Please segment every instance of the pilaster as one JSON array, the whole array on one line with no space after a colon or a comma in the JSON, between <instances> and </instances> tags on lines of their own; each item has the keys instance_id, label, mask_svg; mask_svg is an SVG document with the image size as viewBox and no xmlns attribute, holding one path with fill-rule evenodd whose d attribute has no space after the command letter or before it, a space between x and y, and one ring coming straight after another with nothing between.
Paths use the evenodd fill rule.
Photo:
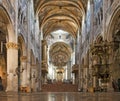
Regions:
<instances>
[{"instance_id":1,"label":"pilaster","mask_svg":"<svg viewBox=\"0 0 120 101\"><path fill-rule=\"evenodd\" d=\"M26 65L27 60L27 56L22 56L20 57L21 65L20 69L21 71L21 86L23 87L27 87L27 67L26 69L27 65L26 67L27 63Z\"/></svg>"},{"instance_id":2,"label":"pilaster","mask_svg":"<svg viewBox=\"0 0 120 101\"><path fill-rule=\"evenodd\" d=\"M18 77L16 71L17 66L18 68L18 44L12 42L8 42L7 44L6 42L7 54L7 86L6 90L7 92L10 91L15 92L13 91L17 92L18 90Z\"/></svg>"}]
</instances>

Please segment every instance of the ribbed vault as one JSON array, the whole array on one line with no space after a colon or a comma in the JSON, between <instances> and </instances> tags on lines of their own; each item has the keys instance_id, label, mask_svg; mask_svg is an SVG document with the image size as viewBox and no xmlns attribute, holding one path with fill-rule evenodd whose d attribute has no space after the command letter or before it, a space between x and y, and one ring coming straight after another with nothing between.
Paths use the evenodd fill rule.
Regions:
<instances>
[{"instance_id":1,"label":"ribbed vault","mask_svg":"<svg viewBox=\"0 0 120 101\"><path fill-rule=\"evenodd\" d=\"M50 52L49 50L50 54L51 61L54 65L59 67L60 66L65 66L70 59L72 50L71 49L69 45L63 42L58 42L54 43L50 48Z\"/></svg>"},{"instance_id":2,"label":"ribbed vault","mask_svg":"<svg viewBox=\"0 0 120 101\"><path fill-rule=\"evenodd\" d=\"M39 17L39 21L40 29L41 29L43 33L43 37L46 38L49 33L50 35L50 33L59 29L69 32L74 38L76 38L78 30L82 28L81 27L82 18L85 13L86 6L87 4L87 0L36 0L34 1L35 5L35 9L36 15L37 13Z\"/></svg>"},{"instance_id":3,"label":"ribbed vault","mask_svg":"<svg viewBox=\"0 0 120 101\"><path fill-rule=\"evenodd\" d=\"M77 38L78 30L80 31L82 26L81 27L82 21L82 19L84 15L85 15L87 2L89 0L34 0L34 6L36 15L38 15L39 20L39 24L40 30L42 33L44 39L46 40L48 35L49 35L53 32L58 30L62 30L67 32L75 39ZM60 66L65 66L70 59L71 55L71 49L69 45L65 43L61 42L55 42L50 48L50 52L49 50L50 56L50 60L54 65L59 67Z\"/></svg>"}]
</instances>

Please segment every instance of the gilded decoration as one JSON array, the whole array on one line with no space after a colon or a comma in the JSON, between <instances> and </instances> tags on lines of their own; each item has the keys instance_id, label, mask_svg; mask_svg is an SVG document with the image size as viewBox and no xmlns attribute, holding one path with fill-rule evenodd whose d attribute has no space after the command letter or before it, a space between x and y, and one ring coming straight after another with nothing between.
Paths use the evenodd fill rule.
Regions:
<instances>
[{"instance_id":1,"label":"gilded decoration","mask_svg":"<svg viewBox=\"0 0 120 101\"><path fill-rule=\"evenodd\" d=\"M57 69L56 67L56 72L59 73L64 73L65 69L63 68L58 67Z\"/></svg>"},{"instance_id":2,"label":"gilded decoration","mask_svg":"<svg viewBox=\"0 0 120 101\"><path fill-rule=\"evenodd\" d=\"M10 42L6 43L7 50L8 49L18 49L18 44L11 42Z\"/></svg>"},{"instance_id":3,"label":"gilded decoration","mask_svg":"<svg viewBox=\"0 0 120 101\"><path fill-rule=\"evenodd\" d=\"M106 41L107 40L103 41L102 39L100 40L97 42L96 42L92 45L91 46L90 51L92 54L92 63L93 61L92 65L93 63L92 67L93 69L92 73L94 77L99 78L103 81L100 82L104 83L107 83L109 81L110 77L109 64L110 66L109 61L109 57L108 59L110 52L110 51L112 44L111 43Z\"/></svg>"}]
</instances>

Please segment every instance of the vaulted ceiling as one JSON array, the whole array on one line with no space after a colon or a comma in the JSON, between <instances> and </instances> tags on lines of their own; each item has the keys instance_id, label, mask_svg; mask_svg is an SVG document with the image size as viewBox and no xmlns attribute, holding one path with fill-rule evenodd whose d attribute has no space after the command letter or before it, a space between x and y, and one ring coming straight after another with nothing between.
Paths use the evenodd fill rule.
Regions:
<instances>
[{"instance_id":1,"label":"vaulted ceiling","mask_svg":"<svg viewBox=\"0 0 120 101\"><path fill-rule=\"evenodd\" d=\"M51 35L51 33L58 30L62 30L69 33L71 35L73 39L75 39L77 38L78 30L81 31L82 25L82 19L86 12L87 0L34 0L34 2L35 14L38 15L39 21L39 25L41 32L42 30L43 38L47 40L47 36L50 35ZM58 67L67 65L67 63L71 58L72 50L71 52L71 47L67 44L63 42L58 42L56 41L50 48L50 52L49 50L50 56L50 60L53 64L54 65ZM55 37L54 34L53 36Z\"/></svg>"},{"instance_id":2,"label":"vaulted ceiling","mask_svg":"<svg viewBox=\"0 0 120 101\"><path fill-rule=\"evenodd\" d=\"M47 35L54 31L55 31L59 29L69 32L75 39L77 35L76 35L79 29L81 29L81 26L82 18L86 11L87 0L34 0L35 11L37 15L38 13L39 19L39 23L40 29L41 29L43 33L43 36L45 39Z\"/></svg>"},{"instance_id":3,"label":"vaulted ceiling","mask_svg":"<svg viewBox=\"0 0 120 101\"><path fill-rule=\"evenodd\" d=\"M8 22L8 18L7 18L5 13L1 7L0 9L0 41L5 42L7 37L6 37L8 33L7 30L7 25L9 21Z\"/></svg>"},{"instance_id":4,"label":"vaulted ceiling","mask_svg":"<svg viewBox=\"0 0 120 101\"><path fill-rule=\"evenodd\" d=\"M60 66L65 66L70 59L72 51L72 50L69 45L64 43L65 42L57 42L53 44L50 48L50 55L51 61L54 65L60 67L58 66L62 67Z\"/></svg>"}]
</instances>

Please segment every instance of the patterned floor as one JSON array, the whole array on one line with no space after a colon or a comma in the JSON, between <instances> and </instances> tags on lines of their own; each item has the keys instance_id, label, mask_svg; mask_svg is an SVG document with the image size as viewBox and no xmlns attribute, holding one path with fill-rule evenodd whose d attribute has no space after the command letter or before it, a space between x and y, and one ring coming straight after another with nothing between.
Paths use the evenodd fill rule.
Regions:
<instances>
[{"instance_id":1,"label":"patterned floor","mask_svg":"<svg viewBox=\"0 0 120 101\"><path fill-rule=\"evenodd\" d=\"M39 92L41 93L8 93L0 92L0 101L120 101L120 93L87 93L75 92L71 93L73 92L67 93L68 92L64 93L60 92L45 93Z\"/></svg>"}]
</instances>

